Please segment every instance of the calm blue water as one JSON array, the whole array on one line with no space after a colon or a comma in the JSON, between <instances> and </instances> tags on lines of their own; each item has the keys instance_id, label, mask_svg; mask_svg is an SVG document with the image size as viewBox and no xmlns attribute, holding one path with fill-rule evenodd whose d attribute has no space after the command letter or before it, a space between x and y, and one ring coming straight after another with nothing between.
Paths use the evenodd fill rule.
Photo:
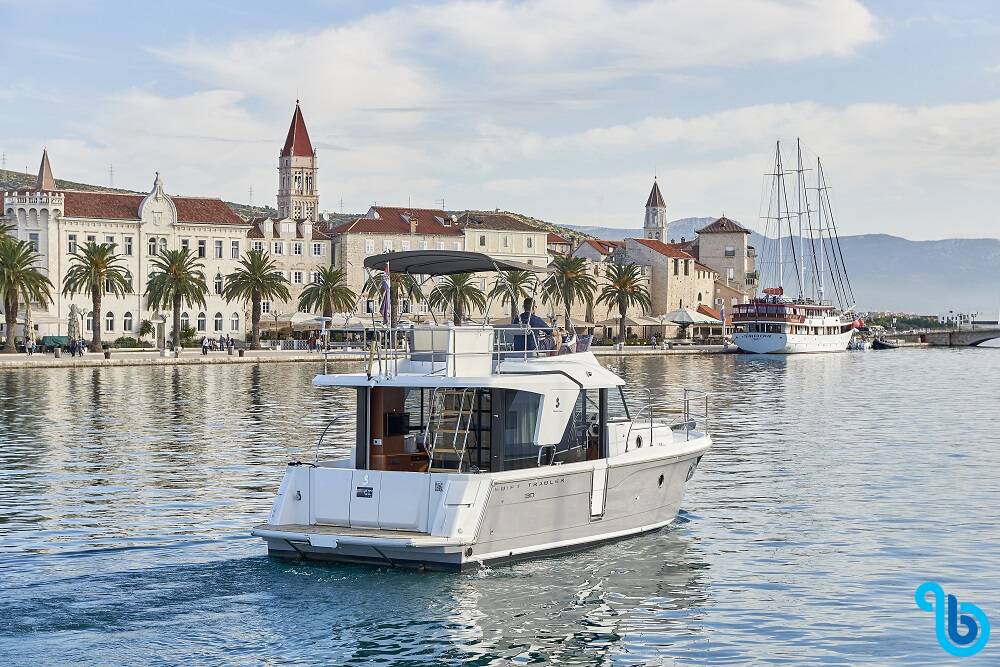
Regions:
<instances>
[{"instance_id":1,"label":"calm blue water","mask_svg":"<svg viewBox=\"0 0 1000 667\"><path fill-rule=\"evenodd\" d=\"M962 600L980 605L1000 629L1000 349L919 349L776 358L732 356L632 358L608 363L629 380L629 389L676 397L684 386L712 389L715 449L701 462L676 527L581 553L459 575L272 562L246 530L265 517L287 460L311 457L318 432L333 415L353 408L353 395L309 386L318 364L10 371L0 373L0 664L110 663L115 664L537 664L943 664L949 657L935 644L932 615L916 609L912 592L925 579L937 580ZM1000 636L995 638L970 664L1000 663Z\"/></svg>"}]
</instances>

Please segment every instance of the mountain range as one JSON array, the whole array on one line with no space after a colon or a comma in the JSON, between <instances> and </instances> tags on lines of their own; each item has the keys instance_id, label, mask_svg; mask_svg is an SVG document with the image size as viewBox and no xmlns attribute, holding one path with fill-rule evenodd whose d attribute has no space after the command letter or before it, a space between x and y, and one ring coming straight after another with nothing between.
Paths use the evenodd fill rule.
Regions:
<instances>
[{"instance_id":1,"label":"mountain range","mask_svg":"<svg viewBox=\"0 0 1000 667\"><path fill-rule=\"evenodd\" d=\"M1000 306L1000 239L993 238L916 241L885 234L867 234L841 237L841 246L859 310L868 310L933 314L940 314L952 310L956 312L975 312L985 319L996 319ZM668 240L694 239L695 230L711 222L714 218L679 218L668 225ZM588 235L611 240L642 236L642 229L573 226L566 225L571 229ZM761 254L765 241L763 235L753 232L748 242ZM783 242L788 256L787 237Z\"/></svg>"}]
</instances>

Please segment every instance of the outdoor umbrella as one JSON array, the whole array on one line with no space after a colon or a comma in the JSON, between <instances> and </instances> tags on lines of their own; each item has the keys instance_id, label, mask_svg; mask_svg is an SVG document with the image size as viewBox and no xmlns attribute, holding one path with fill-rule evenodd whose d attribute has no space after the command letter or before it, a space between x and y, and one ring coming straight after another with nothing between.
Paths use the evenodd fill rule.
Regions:
<instances>
[{"instance_id":1,"label":"outdoor umbrella","mask_svg":"<svg viewBox=\"0 0 1000 667\"><path fill-rule=\"evenodd\" d=\"M661 316L661 319L679 324L721 324L721 321L688 308L680 308Z\"/></svg>"}]
</instances>

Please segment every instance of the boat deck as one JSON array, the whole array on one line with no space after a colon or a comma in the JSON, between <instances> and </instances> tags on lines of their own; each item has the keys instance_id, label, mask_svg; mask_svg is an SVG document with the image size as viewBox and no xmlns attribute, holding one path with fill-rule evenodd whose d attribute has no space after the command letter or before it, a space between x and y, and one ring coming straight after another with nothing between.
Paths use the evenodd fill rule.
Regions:
<instances>
[{"instance_id":1,"label":"boat deck","mask_svg":"<svg viewBox=\"0 0 1000 667\"><path fill-rule=\"evenodd\" d=\"M325 536L329 539L339 540L345 543L367 543L373 540L383 544L396 542L401 546L436 546L457 541L422 532L402 530L382 529L374 527L366 528L327 525L283 524L278 525L265 523L253 527L252 534L263 536L262 533L280 533L283 538L289 537L293 539L299 536L308 541L309 536Z\"/></svg>"}]
</instances>

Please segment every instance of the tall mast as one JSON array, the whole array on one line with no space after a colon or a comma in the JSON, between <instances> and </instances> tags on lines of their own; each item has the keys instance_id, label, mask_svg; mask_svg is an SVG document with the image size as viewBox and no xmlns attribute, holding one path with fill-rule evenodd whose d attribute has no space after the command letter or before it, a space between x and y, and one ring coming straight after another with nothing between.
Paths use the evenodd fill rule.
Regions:
<instances>
[{"instance_id":1,"label":"tall mast","mask_svg":"<svg viewBox=\"0 0 1000 667\"><path fill-rule=\"evenodd\" d=\"M823 211L823 198L825 195L825 188L820 180L820 159L817 155L817 184L818 206L817 211L818 219L817 224L820 249L818 260L818 269L817 273L819 302L823 303L824 285L824 265L823 267L825 253L823 237L823 225L822 221Z\"/></svg>"},{"instance_id":2,"label":"tall mast","mask_svg":"<svg viewBox=\"0 0 1000 667\"><path fill-rule=\"evenodd\" d=\"M796 138L797 156L797 177L796 184L797 188L798 204L797 214L798 222L798 230L800 245L800 249L799 256L801 261L800 268L800 284L799 299L802 300L804 296L803 292L805 287L805 266L804 237L802 224L804 181L804 171L802 161L802 156L800 142L800 138Z\"/></svg>"},{"instance_id":3,"label":"tall mast","mask_svg":"<svg viewBox=\"0 0 1000 667\"><path fill-rule=\"evenodd\" d=\"M783 165L781 165L780 140L776 142L776 160L775 177L777 181L776 195L777 199L777 213L776 217L778 260L778 286L783 294L783 247L781 235L781 191L783 179L782 174Z\"/></svg>"}]
</instances>

